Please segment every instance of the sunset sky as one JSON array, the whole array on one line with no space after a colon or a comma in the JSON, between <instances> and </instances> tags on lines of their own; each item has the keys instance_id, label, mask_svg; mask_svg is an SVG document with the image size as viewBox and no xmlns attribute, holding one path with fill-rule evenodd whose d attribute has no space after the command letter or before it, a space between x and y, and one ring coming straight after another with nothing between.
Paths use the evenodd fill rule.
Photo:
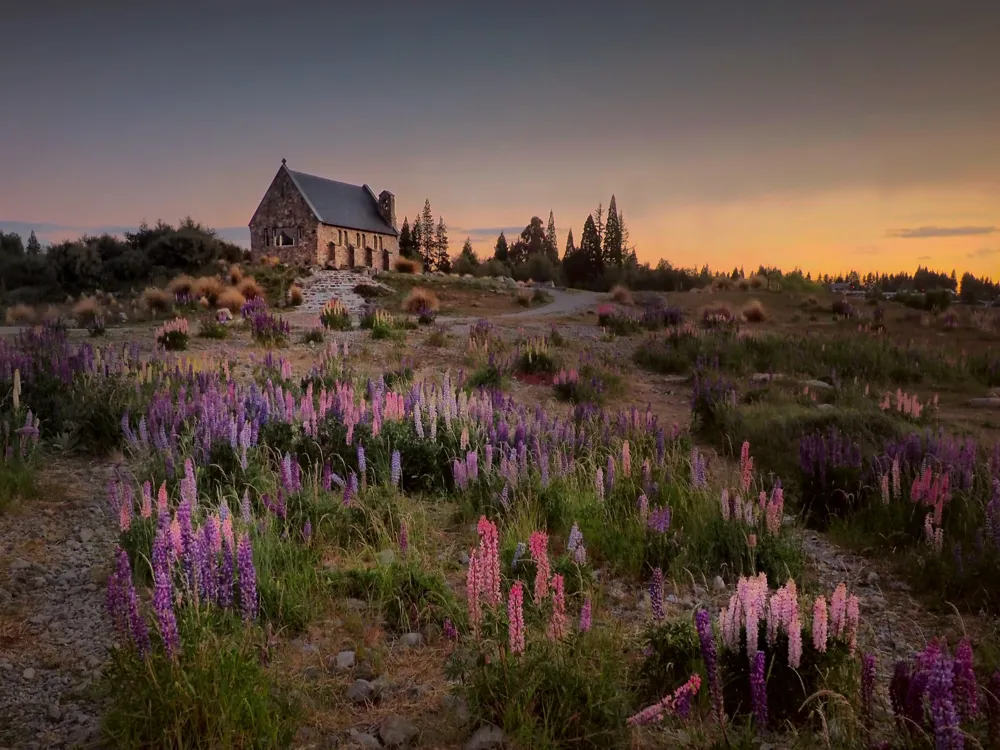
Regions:
<instances>
[{"instance_id":1,"label":"sunset sky","mask_svg":"<svg viewBox=\"0 0 1000 750\"><path fill-rule=\"evenodd\" d=\"M489 253L499 229L514 235L534 216L554 211L561 247L570 226L578 239L586 215L615 192L641 260L725 269L762 263L813 270L912 270L917 264L1000 276L1000 2L933 0L756 1L555 3L399 2L176 0L170 3L33 1L3 14L4 61L0 68L0 229L37 227L43 240L187 215L239 237L283 157L293 169L395 192L399 219L417 212L427 197L449 225L454 254L468 234L481 254Z\"/></svg>"}]
</instances>

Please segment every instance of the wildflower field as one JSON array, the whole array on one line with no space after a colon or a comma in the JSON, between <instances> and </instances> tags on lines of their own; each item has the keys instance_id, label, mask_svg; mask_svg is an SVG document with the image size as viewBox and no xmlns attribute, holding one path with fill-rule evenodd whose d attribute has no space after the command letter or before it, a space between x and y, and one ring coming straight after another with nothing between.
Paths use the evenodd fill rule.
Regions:
<instances>
[{"instance_id":1,"label":"wildflower field","mask_svg":"<svg viewBox=\"0 0 1000 750\"><path fill-rule=\"evenodd\" d=\"M336 300L314 315L289 315L253 295L231 314L179 310L137 329L107 325L102 335L49 323L0 340L0 746L152 748L630 748L715 747L948 748L1000 746L1000 411L967 406L1000 385L1000 337L957 316L906 329L897 311L849 315L776 293L697 299L685 294L645 308L623 293L566 317L450 318L447 306L412 292L408 315L369 303L357 317Z\"/></svg>"}]
</instances>

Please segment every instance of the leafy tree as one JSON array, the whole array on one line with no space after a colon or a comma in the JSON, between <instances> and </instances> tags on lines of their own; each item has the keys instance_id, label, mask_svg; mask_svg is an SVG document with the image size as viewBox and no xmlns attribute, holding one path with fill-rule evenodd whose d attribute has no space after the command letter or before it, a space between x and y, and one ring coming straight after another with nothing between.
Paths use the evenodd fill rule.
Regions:
<instances>
[{"instance_id":1,"label":"leafy tree","mask_svg":"<svg viewBox=\"0 0 1000 750\"><path fill-rule=\"evenodd\" d=\"M433 253L434 269L438 271L446 273L450 271L449 241L447 233L447 227L442 217L439 217L435 229L433 243Z\"/></svg>"},{"instance_id":2,"label":"leafy tree","mask_svg":"<svg viewBox=\"0 0 1000 750\"><path fill-rule=\"evenodd\" d=\"M550 209L545 235L545 241L544 246L545 254L554 262L558 262L558 254L556 229L553 212Z\"/></svg>"},{"instance_id":3,"label":"leafy tree","mask_svg":"<svg viewBox=\"0 0 1000 750\"><path fill-rule=\"evenodd\" d=\"M35 258L41 254L41 245L36 236L36 235L33 229L30 233L26 248L26 254Z\"/></svg>"},{"instance_id":4,"label":"leafy tree","mask_svg":"<svg viewBox=\"0 0 1000 750\"><path fill-rule=\"evenodd\" d=\"M621 266L624 261L622 243L623 241L615 195L612 195L609 205L603 236L602 256L605 264L617 266Z\"/></svg>"},{"instance_id":5,"label":"leafy tree","mask_svg":"<svg viewBox=\"0 0 1000 750\"><path fill-rule=\"evenodd\" d=\"M494 251L494 258L499 261L505 263L509 261L510 255L508 243L502 230L497 239Z\"/></svg>"},{"instance_id":6,"label":"leafy tree","mask_svg":"<svg viewBox=\"0 0 1000 750\"><path fill-rule=\"evenodd\" d=\"M6 233L0 231L0 255L4 255L14 257L20 257L24 255L24 247L20 235L14 232Z\"/></svg>"}]
</instances>

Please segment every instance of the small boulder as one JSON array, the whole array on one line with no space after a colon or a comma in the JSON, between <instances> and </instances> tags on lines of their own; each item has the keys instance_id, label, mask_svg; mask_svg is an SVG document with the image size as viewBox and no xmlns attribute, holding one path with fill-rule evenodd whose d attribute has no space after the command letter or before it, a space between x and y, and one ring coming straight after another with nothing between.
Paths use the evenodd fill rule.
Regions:
<instances>
[{"instance_id":1,"label":"small boulder","mask_svg":"<svg viewBox=\"0 0 1000 750\"><path fill-rule=\"evenodd\" d=\"M341 671L348 670L354 667L356 663L356 653L353 651L347 650L338 653L335 658L336 669Z\"/></svg>"},{"instance_id":2,"label":"small boulder","mask_svg":"<svg viewBox=\"0 0 1000 750\"><path fill-rule=\"evenodd\" d=\"M407 748L419 736L419 729L413 722L395 715L391 715L384 720L379 728L379 737L386 748Z\"/></svg>"},{"instance_id":3,"label":"small boulder","mask_svg":"<svg viewBox=\"0 0 1000 750\"><path fill-rule=\"evenodd\" d=\"M423 637L421 633L417 632L411 632L403 635L399 640L406 646L412 648L422 645L423 641Z\"/></svg>"},{"instance_id":4,"label":"small boulder","mask_svg":"<svg viewBox=\"0 0 1000 750\"><path fill-rule=\"evenodd\" d=\"M378 739L372 735L367 733L361 732L355 729L351 729L349 733L349 743L348 747L357 747L366 750L381 750L382 745Z\"/></svg>"},{"instance_id":5,"label":"small boulder","mask_svg":"<svg viewBox=\"0 0 1000 750\"><path fill-rule=\"evenodd\" d=\"M803 381L802 385L818 390L833 390L834 386L824 381L813 379L809 380Z\"/></svg>"},{"instance_id":6,"label":"small boulder","mask_svg":"<svg viewBox=\"0 0 1000 750\"><path fill-rule=\"evenodd\" d=\"M506 739L502 730L498 727L491 725L487 725L476 730L464 745L464 750L493 750L506 746Z\"/></svg>"},{"instance_id":7,"label":"small boulder","mask_svg":"<svg viewBox=\"0 0 1000 750\"><path fill-rule=\"evenodd\" d=\"M354 703L359 704L370 702L373 700L375 693L375 686L369 681L362 679L357 679L347 690L347 698Z\"/></svg>"},{"instance_id":8,"label":"small boulder","mask_svg":"<svg viewBox=\"0 0 1000 750\"><path fill-rule=\"evenodd\" d=\"M976 408L1000 408L1000 398L994 397L990 397L986 398L973 398L968 402L968 406Z\"/></svg>"},{"instance_id":9,"label":"small boulder","mask_svg":"<svg viewBox=\"0 0 1000 750\"><path fill-rule=\"evenodd\" d=\"M387 567L393 564L396 558L394 550L390 549L385 549L378 553L377 558L379 565Z\"/></svg>"}]
</instances>

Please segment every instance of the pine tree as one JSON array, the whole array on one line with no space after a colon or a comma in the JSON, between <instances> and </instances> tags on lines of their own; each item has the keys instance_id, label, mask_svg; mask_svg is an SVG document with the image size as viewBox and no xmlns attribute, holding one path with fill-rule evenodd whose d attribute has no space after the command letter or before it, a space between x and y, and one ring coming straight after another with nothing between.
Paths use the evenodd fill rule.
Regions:
<instances>
[{"instance_id":1,"label":"pine tree","mask_svg":"<svg viewBox=\"0 0 1000 750\"><path fill-rule=\"evenodd\" d=\"M583 254L587 262L588 274L588 280L595 280L603 274L603 262L600 237L595 219L590 215L584 225L580 246L580 250Z\"/></svg>"},{"instance_id":2,"label":"pine tree","mask_svg":"<svg viewBox=\"0 0 1000 750\"><path fill-rule=\"evenodd\" d=\"M603 242L603 236L605 227L604 218L604 212L603 205L600 203L595 212L591 216L594 222L598 237L599 242ZM582 245L582 238L581 240L581 247Z\"/></svg>"},{"instance_id":3,"label":"pine tree","mask_svg":"<svg viewBox=\"0 0 1000 750\"><path fill-rule=\"evenodd\" d=\"M470 262L474 264L478 264L478 259L475 253L471 242L471 238L467 237L463 245L460 256L467 259Z\"/></svg>"},{"instance_id":4,"label":"pine tree","mask_svg":"<svg viewBox=\"0 0 1000 750\"><path fill-rule=\"evenodd\" d=\"M572 229L570 229L568 233L565 249L564 255L564 259L570 255L571 253L575 251L574 239Z\"/></svg>"},{"instance_id":5,"label":"pine tree","mask_svg":"<svg viewBox=\"0 0 1000 750\"><path fill-rule=\"evenodd\" d=\"M399 251L401 256L406 257L412 257L411 252L412 254L411 244L412 240L411 233L408 221L408 217L404 217L404 221L400 230L399 243Z\"/></svg>"},{"instance_id":6,"label":"pine tree","mask_svg":"<svg viewBox=\"0 0 1000 750\"><path fill-rule=\"evenodd\" d=\"M509 259L509 246L507 241L503 232L501 231L496 243L494 253L494 258L499 261L506 263Z\"/></svg>"},{"instance_id":7,"label":"pine tree","mask_svg":"<svg viewBox=\"0 0 1000 750\"><path fill-rule=\"evenodd\" d=\"M618 216L618 222L621 235L621 243L623 256L627 259L634 256L634 248L631 248L629 232L621 209L619 209Z\"/></svg>"},{"instance_id":8,"label":"pine tree","mask_svg":"<svg viewBox=\"0 0 1000 750\"><path fill-rule=\"evenodd\" d=\"M446 225L442 217L439 217L434 233L433 250L434 269L441 272L446 273L450 271L449 243Z\"/></svg>"},{"instance_id":9,"label":"pine tree","mask_svg":"<svg viewBox=\"0 0 1000 750\"><path fill-rule=\"evenodd\" d=\"M622 239L618 213L615 196L613 194L608 207L607 219L604 229L602 247L602 257L606 265L621 266L623 262Z\"/></svg>"},{"instance_id":10,"label":"pine tree","mask_svg":"<svg viewBox=\"0 0 1000 750\"><path fill-rule=\"evenodd\" d=\"M420 250L425 268L430 268L434 267L435 255L435 227L429 199L425 199L425 204L421 215L420 224L420 231L421 243Z\"/></svg>"},{"instance_id":11,"label":"pine tree","mask_svg":"<svg viewBox=\"0 0 1000 750\"><path fill-rule=\"evenodd\" d=\"M423 244L421 222L418 217L412 226L410 240L410 257L414 259L419 259L423 260L422 250Z\"/></svg>"},{"instance_id":12,"label":"pine tree","mask_svg":"<svg viewBox=\"0 0 1000 750\"><path fill-rule=\"evenodd\" d=\"M26 250L27 255L32 256L38 256L41 252L41 246L33 229L32 230L27 241Z\"/></svg>"},{"instance_id":13,"label":"pine tree","mask_svg":"<svg viewBox=\"0 0 1000 750\"><path fill-rule=\"evenodd\" d=\"M559 258L558 254L556 229L553 212L550 209L545 235L545 254L555 263Z\"/></svg>"}]
</instances>

